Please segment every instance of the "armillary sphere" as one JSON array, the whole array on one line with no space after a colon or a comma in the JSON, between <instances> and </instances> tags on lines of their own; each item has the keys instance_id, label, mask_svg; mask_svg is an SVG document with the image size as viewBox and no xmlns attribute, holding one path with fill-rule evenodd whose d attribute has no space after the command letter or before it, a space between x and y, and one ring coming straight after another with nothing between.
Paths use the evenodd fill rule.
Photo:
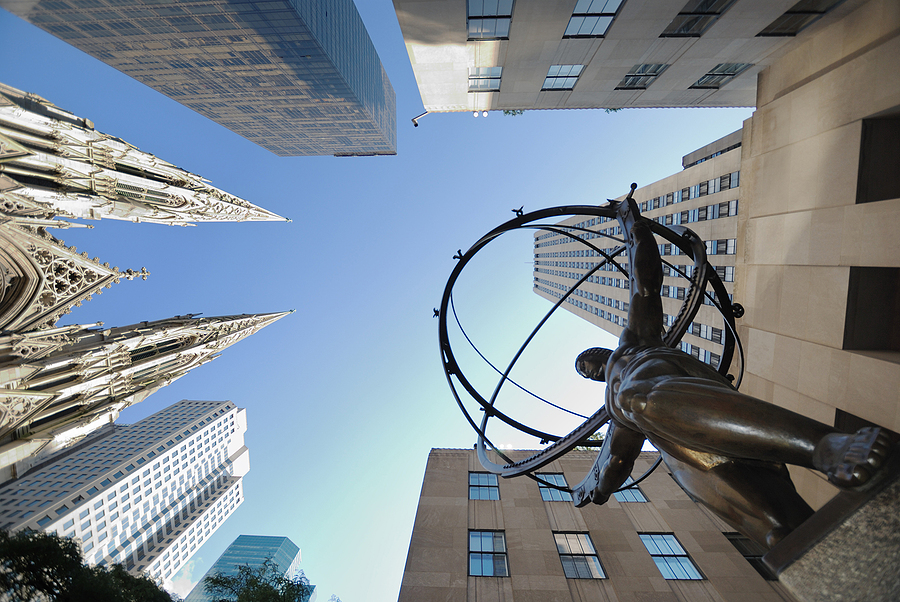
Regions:
<instances>
[{"instance_id":1,"label":"armillary sphere","mask_svg":"<svg viewBox=\"0 0 900 602\"><path fill-rule=\"evenodd\" d=\"M523 424L495 407L500 390L509 379L509 375L522 353L555 311L588 279L608 264L628 278L628 270L617 262L616 258L626 255L622 239L581 227L557 225L560 221L569 217L580 216L616 219L617 200L603 206L573 205L548 208L519 215L486 234L465 252L457 254L458 261L446 284L439 311L439 339L441 358L448 383L463 414L478 435L476 447L480 461L486 470L504 477L527 476L552 488L569 492L573 489L546 482L535 476L534 472L580 445L594 445L587 439L609 421L609 416L604 405L568 434L562 435L551 433ZM596 252L598 263L586 271L580 279L560 297L534 329L502 372L492 364L472 345L476 352L501 375L490 397L483 396L469 381L458 365L448 336L448 319L452 315L466 339L473 344L459 322L453 303L453 289L461 273L476 254L500 236L515 230L530 230L552 232L568 238ZM652 221L650 225L652 232L673 245L694 262L689 275L664 260L672 272L689 281L683 304L673 322L665 332L663 339L668 346L677 348L705 299L718 309L724 321L724 347L716 370L722 375L731 378L728 374L736 347L741 357L741 370L734 385L739 386L743 371L743 351L735 329L735 318L743 316L743 308L738 304L733 304L720 278L707 259L704 241L688 228L677 225L668 226ZM520 431L538 438L546 447L523 460L513 461L492 443L487 434L488 420L495 418ZM479 425L470 415L460 398L460 388L480 406L485 413ZM600 249L592 240L600 237L609 238L621 244L610 250ZM506 463L494 463L487 455L488 448L493 451ZM658 464L658 459L652 468L628 486L633 486L646 478ZM542 401L560 409L564 408L538 397Z\"/></svg>"}]
</instances>

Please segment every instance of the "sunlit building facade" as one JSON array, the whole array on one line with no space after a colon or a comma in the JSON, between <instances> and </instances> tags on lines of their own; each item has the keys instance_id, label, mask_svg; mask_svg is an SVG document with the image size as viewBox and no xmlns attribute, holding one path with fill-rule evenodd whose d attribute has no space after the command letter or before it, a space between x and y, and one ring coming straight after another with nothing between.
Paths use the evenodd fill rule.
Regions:
<instances>
[{"instance_id":1,"label":"sunlit building facade","mask_svg":"<svg viewBox=\"0 0 900 602\"><path fill-rule=\"evenodd\" d=\"M53 0L1 0L2 7L68 43L278 155L396 155L396 115L394 90L352 0L279 0L263 3L217 0L162 4L140 0L121 2L102 0L90 3Z\"/></svg>"},{"instance_id":2,"label":"sunlit building facade","mask_svg":"<svg viewBox=\"0 0 900 602\"><path fill-rule=\"evenodd\" d=\"M742 131L737 131L683 157L681 172L637 189L633 195L643 215L665 225L685 225L706 241L707 256L729 293L733 292L737 243ZM607 253L622 243L621 228L615 219L574 217L559 223L561 227L578 227L576 240L556 232L537 232L534 237L534 292L555 303L590 270L603 261L602 255L580 242L587 241ZM568 297L562 307L616 336L620 335L626 324L630 299L629 279L611 263L605 265ZM681 343L682 350L713 366L718 366L724 342L723 321L715 306L708 301L700 309ZM686 297L693 261L673 245L661 240L660 254L664 262L663 307L665 324L672 325ZM617 259L627 270L627 256Z\"/></svg>"},{"instance_id":3,"label":"sunlit building facade","mask_svg":"<svg viewBox=\"0 0 900 602\"><path fill-rule=\"evenodd\" d=\"M290 580L300 574L301 550L287 537L249 535L240 535L222 554L183 601L186 602L211 602L213 598L204 591L204 578L217 574L233 575L238 572L239 567L245 566L256 570L269 559L276 572ZM308 598L300 602L308 602Z\"/></svg>"},{"instance_id":4,"label":"sunlit building facade","mask_svg":"<svg viewBox=\"0 0 900 602\"><path fill-rule=\"evenodd\" d=\"M637 486L614 495L606 504L574 508L570 495L527 478L499 479L484 472L474 450L433 449L428 458L398 602L477 601L481 600L575 602L590 600L702 600L780 602L793 600L760 564L760 549L691 500L668 474L664 464ZM541 469L537 476L553 484L571 487L578 484L592 466L594 453L573 452ZM634 478L639 478L656 461L657 453L645 452L636 460ZM528 454L512 450L511 457L518 460Z\"/></svg>"},{"instance_id":5,"label":"sunlit building facade","mask_svg":"<svg viewBox=\"0 0 900 602\"><path fill-rule=\"evenodd\" d=\"M819 31L848 14L862 0L822 0L814 2L791 0L477 0L393 0L424 107L428 112L641 107L721 107L755 106L758 75L798 39Z\"/></svg>"},{"instance_id":6,"label":"sunlit building facade","mask_svg":"<svg viewBox=\"0 0 900 602\"><path fill-rule=\"evenodd\" d=\"M175 573L244 500L242 479L249 469L249 453L244 444L246 413L231 402L183 400L132 425L108 425L78 445L62 452L0 489L0 526L10 530L32 529L52 532L78 541L88 565L122 563L132 574L144 573L161 582Z\"/></svg>"}]
</instances>

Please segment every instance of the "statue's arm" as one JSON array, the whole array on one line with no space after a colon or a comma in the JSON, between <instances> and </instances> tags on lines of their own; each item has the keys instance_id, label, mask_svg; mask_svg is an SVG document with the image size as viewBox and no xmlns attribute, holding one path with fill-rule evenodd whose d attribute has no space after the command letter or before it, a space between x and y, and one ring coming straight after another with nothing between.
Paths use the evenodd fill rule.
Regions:
<instances>
[{"instance_id":1,"label":"statue's arm","mask_svg":"<svg viewBox=\"0 0 900 602\"><path fill-rule=\"evenodd\" d=\"M635 221L630 230L629 247L631 272L630 277L631 300L626 330L637 336L638 340L644 342L648 341L656 342L661 339L663 327L663 312L660 294L663 280L661 261L657 244L648 222L645 218L640 218Z\"/></svg>"},{"instance_id":2,"label":"statue's arm","mask_svg":"<svg viewBox=\"0 0 900 602\"><path fill-rule=\"evenodd\" d=\"M598 504L604 504L614 492L623 485L632 472L635 460L640 452L645 439L643 435L638 432L611 421L603 444L591 473L597 476L595 481L589 477L574 491L577 506L582 506L590 502ZM578 492L581 487L589 490Z\"/></svg>"}]
</instances>

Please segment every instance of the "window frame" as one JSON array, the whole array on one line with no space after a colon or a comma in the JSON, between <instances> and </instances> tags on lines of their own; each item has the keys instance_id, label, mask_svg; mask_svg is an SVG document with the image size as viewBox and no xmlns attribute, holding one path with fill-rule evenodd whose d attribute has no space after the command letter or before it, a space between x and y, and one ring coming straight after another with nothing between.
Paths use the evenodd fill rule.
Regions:
<instances>
[{"instance_id":1,"label":"window frame","mask_svg":"<svg viewBox=\"0 0 900 602\"><path fill-rule=\"evenodd\" d=\"M563 39L594 38L603 38L607 34L626 0L578 0L563 35ZM596 19L590 33L569 33L571 28L576 25L579 32L583 27L586 19ZM595 33L603 20L607 20L601 33ZM601 4L599 11L591 11L592 6ZM614 10L606 10L610 4L615 4ZM581 19L580 23L575 21Z\"/></svg>"},{"instance_id":2,"label":"window frame","mask_svg":"<svg viewBox=\"0 0 900 602\"><path fill-rule=\"evenodd\" d=\"M703 76L691 85L689 89L708 89L715 90L720 89L755 65L748 63L720 63L711 69ZM728 66L735 66L729 69Z\"/></svg>"},{"instance_id":3,"label":"window frame","mask_svg":"<svg viewBox=\"0 0 900 602\"><path fill-rule=\"evenodd\" d=\"M468 41L508 40L512 17L515 7L515 0L467 0L467 19L466 24ZM490 21L494 21L492 30L493 34L484 35L486 30L482 28L473 31L473 24L487 25ZM492 3L496 5L496 9L485 14L484 3ZM500 27L501 35L497 35L499 25ZM508 6L508 11L504 9ZM472 35L477 33L482 35Z\"/></svg>"},{"instance_id":4,"label":"window frame","mask_svg":"<svg viewBox=\"0 0 900 602\"><path fill-rule=\"evenodd\" d=\"M468 575L476 577L509 577L510 574L505 536L505 532L501 530L469 530L468 545ZM484 574L484 570L486 557L490 558L491 574ZM484 550L485 536L490 536L490 550ZM478 535L479 549L473 549L474 535ZM482 572L474 572L476 558ZM502 568L503 574L496 574L498 568ZM503 550L493 549L498 545L498 541ZM503 562L498 564L499 560Z\"/></svg>"},{"instance_id":5,"label":"window frame","mask_svg":"<svg viewBox=\"0 0 900 602\"><path fill-rule=\"evenodd\" d=\"M635 64L627 73L615 88L615 90L645 90L656 81L656 79L671 65L667 64Z\"/></svg>"},{"instance_id":6,"label":"window frame","mask_svg":"<svg viewBox=\"0 0 900 602\"><path fill-rule=\"evenodd\" d=\"M588 532L553 532L554 539L566 579L607 579L608 577L603 568L598 555Z\"/></svg>"},{"instance_id":7,"label":"window frame","mask_svg":"<svg viewBox=\"0 0 900 602\"><path fill-rule=\"evenodd\" d=\"M477 67L469 68L468 83L468 92L499 92L500 90L502 75L502 66L495 66L493 67ZM473 82L489 82L490 86L486 87L473 86Z\"/></svg>"},{"instance_id":8,"label":"window frame","mask_svg":"<svg viewBox=\"0 0 900 602\"><path fill-rule=\"evenodd\" d=\"M551 65L541 87L541 91L572 91L580 79L581 75L584 73L585 65ZM548 82L551 83L558 81L562 81L565 85L569 79L573 79L570 86L560 87L548 87ZM560 75L564 67L569 69L566 75ZM578 67L577 73L572 76L572 69Z\"/></svg>"},{"instance_id":9,"label":"window frame","mask_svg":"<svg viewBox=\"0 0 900 602\"><path fill-rule=\"evenodd\" d=\"M571 502L573 499L570 492L554 488L538 480L539 492L543 501L548 502ZM559 487L568 487L564 473L535 473L535 477ZM558 498L554 500L554 496Z\"/></svg>"},{"instance_id":10,"label":"window frame","mask_svg":"<svg viewBox=\"0 0 900 602\"><path fill-rule=\"evenodd\" d=\"M673 37L701 37L709 28L713 26L724 13L733 6L736 0L689 0L658 37L664 38Z\"/></svg>"},{"instance_id":11,"label":"window frame","mask_svg":"<svg viewBox=\"0 0 900 602\"><path fill-rule=\"evenodd\" d=\"M639 537L662 575L667 580L705 580L705 578L673 533L638 533ZM688 567L697 575L691 577ZM679 576L678 571L682 571L686 576ZM671 563L669 559L677 559Z\"/></svg>"},{"instance_id":12,"label":"window frame","mask_svg":"<svg viewBox=\"0 0 900 602\"><path fill-rule=\"evenodd\" d=\"M623 490L614 492L613 496L619 503L647 503L648 500L640 488L636 485L629 487L634 481L631 476L628 476L625 482L622 486ZM641 498L643 499L621 499L627 497Z\"/></svg>"},{"instance_id":13,"label":"window frame","mask_svg":"<svg viewBox=\"0 0 900 602\"><path fill-rule=\"evenodd\" d=\"M497 501L500 499L499 488L499 482L496 474L485 472L470 472L468 482L468 500L474 500ZM473 489L477 490L479 493L495 491L497 497L473 497ZM473 476L477 482L483 480L482 477L487 477L486 481L493 481L493 483L481 484L483 483L473 483Z\"/></svg>"}]
</instances>

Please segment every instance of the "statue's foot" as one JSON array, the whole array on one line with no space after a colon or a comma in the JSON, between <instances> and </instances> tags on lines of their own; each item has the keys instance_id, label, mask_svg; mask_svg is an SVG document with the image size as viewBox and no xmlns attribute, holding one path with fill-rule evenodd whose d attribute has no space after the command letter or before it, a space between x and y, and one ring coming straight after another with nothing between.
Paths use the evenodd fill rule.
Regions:
<instances>
[{"instance_id":1,"label":"statue's foot","mask_svg":"<svg viewBox=\"0 0 900 602\"><path fill-rule=\"evenodd\" d=\"M829 481L840 487L854 487L866 483L883 465L891 446L891 441L880 427L866 427L852 434L833 433L825 436L816 447L813 458L814 466L828 476Z\"/></svg>"}]
</instances>

